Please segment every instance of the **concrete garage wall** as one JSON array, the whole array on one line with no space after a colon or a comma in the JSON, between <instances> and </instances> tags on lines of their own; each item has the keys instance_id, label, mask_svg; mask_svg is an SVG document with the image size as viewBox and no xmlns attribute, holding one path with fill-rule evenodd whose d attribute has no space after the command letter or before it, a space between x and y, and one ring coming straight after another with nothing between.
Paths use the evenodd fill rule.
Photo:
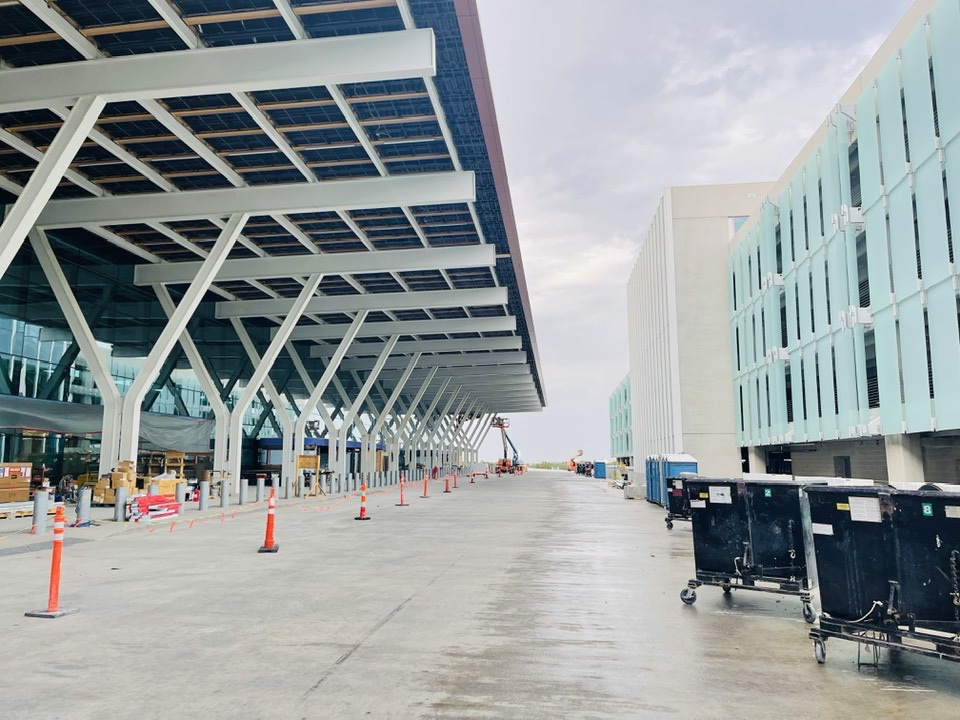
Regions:
<instances>
[{"instance_id":1,"label":"concrete garage wall","mask_svg":"<svg viewBox=\"0 0 960 720\"><path fill-rule=\"evenodd\" d=\"M871 440L829 443L824 443L817 450L803 450L793 449L791 456L792 460L793 474L800 476L824 476L831 477L836 475L834 461L834 456L850 456L851 477L869 479L884 483L888 481L887 464L884 444L882 440L870 439Z\"/></svg>"}]
</instances>

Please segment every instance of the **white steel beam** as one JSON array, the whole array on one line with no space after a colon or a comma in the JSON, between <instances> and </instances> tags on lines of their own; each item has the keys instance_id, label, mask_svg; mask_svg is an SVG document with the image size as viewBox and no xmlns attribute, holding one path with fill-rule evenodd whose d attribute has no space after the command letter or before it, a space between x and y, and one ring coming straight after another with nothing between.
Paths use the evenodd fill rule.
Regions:
<instances>
[{"instance_id":1,"label":"white steel beam","mask_svg":"<svg viewBox=\"0 0 960 720\"><path fill-rule=\"evenodd\" d=\"M129 460L136 461L139 443L140 411L143 400L161 365L177 342L210 286L217 271L231 251L249 216L240 212L232 216L174 311L124 396L119 460Z\"/></svg>"},{"instance_id":2,"label":"white steel beam","mask_svg":"<svg viewBox=\"0 0 960 720\"><path fill-rule=\"evenodd\" d=\"M32 173L22 192L12 206L7 211L0 227L0 278L4 275L42 211L97 119L105 104L101 97L84 97L79 100L57 133L44 156ZM5 76L9 71L3 71L0 76ZM0 98L4 93L0 89Z\"/></svg>"},{"instance_id":3,"label":"white steel beam","mask_svg":"<svg viewBox=\"0 0 960 720\"><path fill-rule=\"evenodd\" d=\"M522 365L515 365L497 366L447 368L433 368L438 370L441 377L455 375L459 378L484 378L525 379L532 383L532 375L529 368ZM399 369L395 368L381 373L381 380L388 380L399 376ZM414 379L425 376L429 370L419 368L414 374Z\"/></svg>"},{"instance_id":4,"label":"white steel beam","mask_svg":"<svg viewBox=\"0 0 960 720\"><path fill-rule=\"evenodd\" d=\"M516 318L512 316L502 317L404 321L366 323L357 337L386 337L394 334L407 335L441 334L454 333L512 332L516 330ZM343 333L344 325L326 324L328 325L301 326L295 329L291 336L290 340L339 340Z\"/></svg>"},{"instance_id":5,"label":"white steel beam","mask_svg":"<svg viewBox=\"0 0 960 720\"><path fill-rule=\"evenodd\" d=\"M295 437L299 439L298 447L302 447L306 426L312 412L322 406L322 397L331 381L334 377L342 360L365 320L367 313L361 311L347 328L339 345L317 382L309 390L310 394L303 407L295 427ZM306 371L299 357L289 340L287 348L299 373L302 369L302 377L306 375ZM309 377L305 377L304 382L309 381Z\"/></svg>"},{"instance_id":6,"label":"white steel beam","mask_svg":"<svg viewBox=\"0 0 960 720\"><path fill-rule=\"evenodd\" d=\"M101 437L101 450L98 474L109 473L114 466L119 445L121 405L122 399L109 368L101 354L95 338L45 234L40 229L33 229L30 233L30 241L37 259L60 306L64 316L87 364L102 398L104 410Z\"/></svg>"},{"instance_id":7,"label":"white steel beam","mask_svg":"<svg viewBox=\"0 0 960 720\"><path fill-rule=\"evenodd\" d=\"M209 403L215 418L215 430L213 460L213 471L224 471L226 462L230 412L220 394L220 389L210 374L196 345L191 337L188 329L184 329L179 338L180 344ZM155 289L160 302L169 320L175 311L176 305L166 287L158 285Z\"/></svg>"},{"instance_id":8,"label":"white steel beam","mask_svg":"<svg viewBox=\"0 0 960 720\"><path fill-rule=\"evenodd\" d=\"M198 219L244 212L253 215L292 214L331 211L343 209L374 209L395 207L404 204L445 204L465 202L475 197L475 177L473 171L411 174L381 178L371 178L313 183L299 183L177 192L143 193L134 195L56 200L49 203L37 220L37 225L47 228L73 227L86 224L112 225L116 224Z\"/></svg>"},{"instance_id":9,"label":"white steel beam","mask_svg":"<svg viewBox=\"0 0 960 720\"><path fill-rule=\"evenodd\" d=\"M288 278L320 272L332 275L428 270L447 268L493 267L496 263L494 245L476 245L449 248L392 250L277 256L227 260L218 272L216 281L238 281L250 279ZM187 283L196 273L202 262L190 262L164 263L156 266L142 265L135 269L134 283L138 285L150 285L158 283Z\"/></svg>"},{"instance_id":10,"label":"white steel beam","mask_svg":"<svg viewBox=\"0 0 960 720\"><path fill-rule=\"evenodd\" d=\"M110 102L303 87L390 80L434 75L436 71L435 38L431 28L394 32L361 34L341 37L140 54L115 58L93 58L84 63L71 62L5 70L0 79L0 111L9 112L40 109L62 104L73 105L83 95L100 95Z\"/></svg>"},{"instance_id":11,"label":"white steel beam","mask_svg":"<svg viewBox=\"0 0 960 720\"><path fill-rule=\"evenodd\" d=\"M229 470L233 478L240 478L243 416L259 390L287 340L287 336L303 314L310 299L314 294L323 276L318 273L308 278L293 305L281 324L281 330L273 339L252 374L231 413L230 441L228 461ZM242 323L239 319L233 319L234 328L243 328Z\"/></svg>"},{"instance_id":12,"label":"white steel beam","mask_svg":"<svg viewBox=\"0 0 960 720\"><path fill-rule=\"evenodd\" d=\"M527 355L524 351L463 354L459 355L427 356L421 358L420 367L466 367L496 365L521 365L527 363ZM342 365L343 370L366 370L372 368L372 361L368 359L346 359ZM386 365L390 369L398 369L402 367L404 362L403 358L394 358Z\"/></svg>"},{"instance_id":13,"label":"white steel beam","mask_svg":"<svg viewBox=\"0 0 960 720\"><path fill-rule=\"evenodd\" d=\"M323 313L436 308L506 305L507 301L507 288L499 287L482 289L362 294L317 297L309 303L307 312L312 314ZM216 317L220 319L235 317L247 317L282 316L290 309L291 301L287 299L270 299L221 302L216 305Z\"/></svg>"},{"instance_id":14,"label":"white steel beam","mask_svg":"<svg viewBox=\"0 0 960 720\"><path fill-rule=\"evenodd\" d=\"M362 406L375 382L384 364L393 350L393 345L397 343L398 336L393 336L387 343L368 376L367 380L359 391L356 397L346 412L337 437L337 470L342 478L346 476L346 442L351 427L354 423ZM362 443L364 433L361 430L358 434Z\"/></svg>"},{"instance_id":15,"label":"white steel beam","mask_svg":"<svg viewBox=\"0 0 960 720\"><path fill-rule=\"evenodd\" d=\"M401 396L405 387L411 376L420 358L420 354L415 354L411 358L409 363L402 376L381 410L373 426L370 431L369 436L372 442L376 444L376 439L393 408ZM366 459L370 462L372 453L370 453Z\"/></svg>"},{"instance_id":16,"label":"white steel beam","mask_svg":"<svg viewBox=\"0 0 960 720\"><path fill-rule=\"evenodd\" d=\"M452 339L421 341L409 341L397 343L394 354L399 355L418 353L488 351L505 351L521 349L521 340L518 336L486 339ZM363 343L355 345L350 353L352 357L375 355L381 351L384 343ZM324 358L330 356L333 348L329 346L313 346L309 355L313 358Z\"/></svg>"}]
</instances>

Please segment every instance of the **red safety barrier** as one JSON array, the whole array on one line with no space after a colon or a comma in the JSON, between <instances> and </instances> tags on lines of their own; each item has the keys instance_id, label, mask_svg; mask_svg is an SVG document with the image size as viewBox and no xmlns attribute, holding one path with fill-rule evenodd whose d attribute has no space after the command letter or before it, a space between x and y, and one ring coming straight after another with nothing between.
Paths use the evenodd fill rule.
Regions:
<instances>
[{"instance_id":1,"label":"red safety barrier","mask_svg":"<svg viewBox=\"0 0 960 720\"><path fill-rule=\"evenodd\" d=\"M54 533L47 609L43 611L39 610L25 613L26 617L57 618L78 612L78 609L60 609L59 604L59 591L61 571L61 564L65 518L63 507L57 505L54 521Z\"/></svg>"},{"instance_id":2,"label":"red safety barrier","mask_svg":"<svg viewBox=\"0 0 960 720\"><path fill-rule=\"evenodd\" d=\"M355 517L355 520L367 520L372 519L367 515L366 506L366 484L361 484L361 499L360 512L359 516Z\"/></svg>"},{"instance_id":3,"label":"red safety barrier","mask_svg":"<svg viewBox=\"0 0 960 720\"><path fill-rule=\"evenodd\" d=\"M445 488L443 492L446 493L451 493L450 484L450 475L446 474L444 480L445 478Z\"/></svg>"},{"instance_id":4,"label":"red safety barrier","mask_svg":"<svg viewBox=\"0 0 960 720\"><path fill-rule=\"evenodd\" d=\"M265 538L263 546L257 551L260 553L276 553L280 547L274 541L275 508L276 506L275 489L271 488L271 493L268 499L268 507L267 514Z\"/></svg>"},{"instance_id":5,"label":"red safety barrier","mask_svg":"<svg viewBox=\"0 0 960 720\"><path fill-rule=\"evenodd\" d=\"M405 502L405 474L401 472L399 482L399 490L400 494L399 503L395 504L399 507L404 507L410 505Z\"/></svg>"}]
</instances>

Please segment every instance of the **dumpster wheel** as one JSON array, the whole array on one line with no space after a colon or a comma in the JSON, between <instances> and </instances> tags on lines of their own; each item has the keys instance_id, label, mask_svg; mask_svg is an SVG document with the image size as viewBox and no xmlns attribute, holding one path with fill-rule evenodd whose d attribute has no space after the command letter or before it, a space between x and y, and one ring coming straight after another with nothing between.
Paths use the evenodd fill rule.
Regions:
<instances>
[{"instance_id":1,"label":"dumpster wheel","mask_svg":"<svg viewBox=\"0 0 960 720\"><path fill-rule=\"evenodd\" d=\"M825 642L821 639L818 638L813 641L814 651L815 658L818 664L824 664L826 659L826 651Z\"/></svg>"},{"instance_id":2,"label":"dumpster wheel","mask_svg":"<svg viewBox=\"0 0 960 720\"><path fill-rule=\"evenodd\" d=\"M666 524L667 529L673 529L674 523L673 525L672 518L668 517L664 519Z\"/></svg>"},{"instance_id":3,"label":"dumpster wheel","mask_svg":"<svg viewBox=\"0 0 960 720\"><path fill-rule=\"evenodd\" d=\"M817 615L810 603L804 603L802 608L803 618L808 624L812 624L816 622Z\"/></svg>"},{"instance_id":4,"label":"dumpster wheel","mask_svg":"<svg viewBox=\"0 0 960 720\"><path fill-rule=\"evenodd\" d=\"M731 593L731 584L728 580L727 582L722 583L720 587L725 595L727 595Z\"/></svg>"},{"instance_id":5,"label":"dumpster wheel","mask_svg":"<svg viewBox=\"0 0 960 720\"><path fill-rule=\"evenodd\" d=\"M697 595L695 590L689 587L685 587L680 593L680 597L683 603L687 605L691 605L695 603L697 598Z\"/></svg>"}]
</instances>

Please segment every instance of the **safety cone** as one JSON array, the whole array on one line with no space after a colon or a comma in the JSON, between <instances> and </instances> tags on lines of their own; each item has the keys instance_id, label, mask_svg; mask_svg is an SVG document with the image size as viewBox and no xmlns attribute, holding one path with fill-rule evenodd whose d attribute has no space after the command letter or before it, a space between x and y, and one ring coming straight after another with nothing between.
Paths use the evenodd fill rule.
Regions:
<instances>
[{"instance_id":1,"label":"safety cone","mask_svg":"<svg viewBox=\"0 0 960 720\"><path fill-rule=\"evenodd\" d=\"M423 490L423 494L419 497L424 498L429 498L428 489L428 485L430 476L428 471L424 473Z\"/></svg>"},{"instance_id":2,"label":"safety cone","mask_svg":"<svg viewBox=\"0 0 960 720\"><path fill-rule=\"evenodd\" d=\"M361 501L360 512L359 516L358 516L353 519L357 520L367 520L372 519L367 515L366 506L366 484L361 484Z\"/></svg>"},{"instance_id":3,"label":"safety cone","mask_svg":"<svg viewBox=\"0 0 960 720\"><path fill-rule=\"evenodd\" d=\"M443 492L446 493L451 493L450 484L450 475L448 474L446 475L445 476L445 488Z\"/></svg>"},{"instance_id":4,"label":"safety cone","mask_svg":"<svg viewBox=\"0 0 960 720\"><path fill-rule=\"evenodd\" d=\"M453 486L454 490L459 488L458 481L458 476L457 472L454 472L453 477Z\"/></svg>"},{"instance_id":5,"label":"safety cone","mask_svg":"<svg viewBox=\"0 0 960 720\"><path fill-rule=\"evenodd\" d=\"M265 538L263 546L257 551L260 553L276 553L279 549L279 545L274 542L275 509L276 505L275 490L271 487L271 493L268 499L268 507L267 514Z\"/></svg>"},{"instance_id":6,"label":"safety cone","mask_svg":"<svg viewBox=\"0 0 960 720\"><path fill-rule=\"evenodd\" d=\"M400 502L395 505L399 507L404 507L410 505L405 502L405 477L404 473L401 473L399 482L400 494Z\"/></svg>"},{"instance_id":7,"label":"safety cone","mask_svg":"<svg viewBox=\"0 0 960 720\"><path fill-rule=\"evenodd\" d=\"M59 607L59 590L61 570L61 564L65 518L63 506L59 504L56 508L54 523L54 530L52 556L47 609L24 613L28 617L34 617L55 619L65 615L77 613L78 609L63 609Z\"/></svg>"}]
</instances>

